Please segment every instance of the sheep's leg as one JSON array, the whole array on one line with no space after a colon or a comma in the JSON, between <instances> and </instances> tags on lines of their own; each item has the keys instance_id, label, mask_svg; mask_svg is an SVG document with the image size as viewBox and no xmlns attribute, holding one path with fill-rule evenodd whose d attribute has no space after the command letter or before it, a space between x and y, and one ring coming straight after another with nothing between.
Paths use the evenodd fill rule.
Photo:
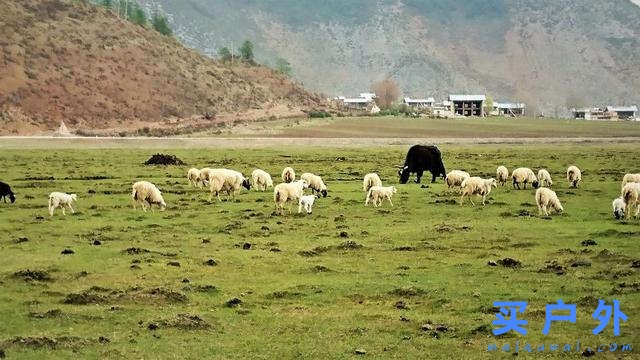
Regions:
<instances>
[{"instance_id":1,"label":"sheep's leg","mask_svg":"<svg viewBox=\"0 0 640 360\"><path fill-rule=\"evenodd\" d=\"M486 195L485 194L482 198L482 205L485 206L486 199Z\"/></svg>"},{"instance_id":2,"label":"sheep's leg","mask_svg":"<svg viewBox=\"0 0 640 360\"><path fill-rule=\"evenodd\" d=\"M63 214L64 215L66 216L65 207L66 206L63 206L61 207Z\"/></svg>"},{"instance_id":3,"label":"sheep's leg","mask_svg":"<svg viewBox=\"0 0 640 360\"><path fill-rule=\"evenodd\" d=\"M463 206L464 197L465 197L464 193L463 193L460 200L460 206Z\"/></svg>"},{"instance_id":4,"label":"sheep's leg","mask_svg":"<svg viewBox=\"0 0 640 360\"><path fill-rule=\"evenodd\" d=\"M68 204L69 209L70 209L73 215L75 212L71 204Z\"/></svg>"},{"instance_id":5,"label":"sheep's leg","mask_svg":"<svg viewBox=\"0 0 640 360\"><path fill-rule=\"evenodd\" d=\"M473 207L474 206L475 208L475 203L473 201L472 196L473 195L469 196L470 201Z\"/></svg>"},{"instance_id":6,"label":"sheep's leg","mask_svg":"<svg viewBox=\"0 0 640 360\"><path fill-rule=\"evenodd\" d=\"M420 183L421 182L421 178L423 175L423 171L421 170L422 171L417 171L416 174L416 183ZM435 175L434 178L435 180Z\"/></svg>"},{"instance_id":7,"label":"sheep's leg","mask_svg":"<svg viewBox=\"0 0 640 360\"><path fill-rule=\"evenodd\" d=\"M52 217L54 213L54 208L51 206L49 206L49 211L50 217Z\"/></svg>"},{"instance_id":8,"label":"sheep's leg","mask_svg":"<svg viewBox=\"0 0 640 360\"><path fill-rule=\"evenodd\" d=\"M301 201L299 201L298 212L299 213L301 213L302 212L302 208L303 206ZM305 207L306 209L306 204Z\"/></svg>"},{"instance_id":9,"label":"sheep's leg","mask_svg":"<svg viewBox=\"0 0 640 360\"><path fill-rule=\"evenodd\" d=\"M391 206L393 207L393 203L392 202L391 197L387 197L387 199L388 199Z\"/></svg>"}]
</instances>

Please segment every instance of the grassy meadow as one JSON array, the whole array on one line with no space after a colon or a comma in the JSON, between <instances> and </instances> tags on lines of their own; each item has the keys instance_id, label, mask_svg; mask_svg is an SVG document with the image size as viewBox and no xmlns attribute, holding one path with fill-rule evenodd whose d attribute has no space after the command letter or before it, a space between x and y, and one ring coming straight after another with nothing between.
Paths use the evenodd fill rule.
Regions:
<instances>
[{"instance_id":1,"label":"grassy meadow","mask_svg":"<svg viewBox=\"0 0 640 360\"><path fill-rule=\"evenodd\" d=\"M11 184L18 197L15 204L0 203L0 348L8 358L28 359L61 358L171 359L410 358L458 359L513 358L512 352L487 353L488 343L572 344L579 340L585 346L633 343L636 358L640 347L640 220L616 221L611 214L611 201L618 196L623 173L638 170L639 144L578 144L570 145L441 145L447 171L460 168L478 176L493 177L497 166L547 168L554 178L554 186L566 213L546 218L538 216L533 189L515 191L509 186L494 188L485 207L458 204L459 196L438 182L399 185L394 166L402 163L408 147L348 148L272 147L257 149L164 149L188 163L184 166L142 166L155 151L140 149L60 150L2 150L2 181ZM235 201L208 203L208 193L189 187L185 176L189 167L227 167L249 174L255 168L265 169L278 181L284 165L322 175L329 188L329 197L318 199L312 215L274 215L273 192L244 191ZM529 320L527 337L512 333L497 338L491 334L495 311L493 301L528 300L528 309L519 317ZM133 211L129 190L134 180L149 180L160 186L169 208L164 212ZM629 320L621 325L621 336L614 338L611 324L597 337L590 332L598 324L591 317L599 299L618 299ZM393 207L363 207L362 176L377 171L385 184L398 186ZM578 305L577 324L553 323L550 336L542 336L546 304L561 300ZM53 190L79 194L75 214L47 216L47 194ZM577 189L569 189L563 174L571 163L583 169L584 183ZM520 358L583 358L581 352L530 354L520 351ZM620 353L597 353L597 358L620 358ZM501 265L504 258L518 260L514 267Z\"/></svg>"},{"instance_id":2,"label":"grassy meadow","mask_svg":"<svg viewBox=\"0 0 640 360\"><path fill-rule=\"evenodd\" d=\"M206 136L264 136L290 138L424 138L432 139L437 138L549 138L604 137L615 138L640 136L640 122L621 121L617 122L543 118L508 118L500 117L443 119L415 118L400 116L381 116L379 117L340 117L321 119L290 119L242 124L228 129L217 129L206 132Z\"/></svg>"}]
</instances>

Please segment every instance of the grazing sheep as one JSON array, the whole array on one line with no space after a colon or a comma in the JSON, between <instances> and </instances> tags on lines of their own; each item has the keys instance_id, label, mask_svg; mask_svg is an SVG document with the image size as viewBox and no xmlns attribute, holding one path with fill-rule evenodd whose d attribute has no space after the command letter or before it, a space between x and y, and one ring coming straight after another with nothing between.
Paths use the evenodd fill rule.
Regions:
<instances>
[{"instance_id":1,"label":"grazing sheep","mask_svg":"<svg viewBox=\"0 0 640 360\"><path fill-rule=\"evenodd\" d=\"M365 206L368 206L369 201L372 201L374 207L380 206L385 198L389 201L390 205L393 206L392 199L393 194L397 193L397 190L395 186L384 187L378 186L374 186L369 189L365 203Z\"/></svg>"},{"instance_id":2,"label":"grazing sheep","mask_svg":"<svg viewBox=\"0 0 640 360\"><path fill-rule=\"evenodd\" d=\"M145 181L140 181L133 184L132 189L132 193L131 195L134 202L133 207L136 208L136 203L140 204L144 212L148 211L145 206L145 202L153 211L153 204L159 207L161 211L164 211L167 206L163 198L159 189L153 184L149 182Z\"/></svg>"},{"instance_id":3,"label":"grazing sheep","mask_svg":"<svg viewBox=\"0 0 640 360\"><path fill-rule=\"evenodd\" d=\"M633 216L637 218L640 212L640 183L632 182L626 184L622 190L621 196L625 204L626 204L625 211L626 218L630 218L634 207L636 208L636 212Z\"/></svg>"},{"instance_id":4,"label":"grazing sheep","mask_svg":"<svg viewBox=\"0 0 640 360\"><path fill-rule=\"evenodd\" d=\"M211 172L214 169L208 168L203 168L199 170L199 179L201 183L205 186L208 186L209 184L209 179Z\"/></svg>"},{"instance_id":5,"label":"grazing sheep","mask_svg":"<svg viewBox=\"0 0 640 360\"><path fill-rule=\"evenodd\" d=\"M282 179L284 183L290 183L294 181L295 181L295 172L293 168L289 167L285 167L282 172Z\"/></svg>"},{"instance_id":6,"label":"grazing sheep","mask_svg":"<svg viewBox=\"0 0 640 360\"><path fill-rule=\"evenodd\" d=\"M364 192L368 192L371 187L376 186L382 186L382 182L380 178L377 173L370 173L365 175L363 182L363 190Z\"/></svg>"},{"instance_id":7,"label":"grazing sheep","mask_svg":"<svg viewBox=\"0 0 640 360\"><path fill-rule=\"evenodd\" d=\"M326 198L327 196L327 188L321 177L317 175L310 173L303 173L299 179L305 180L308 184L310 189L314 192L320 194Z\"/></svg>"},{"instance_id":8,"label":"grazing sheep","mask_svg":"<svg viewBox=\"0 0 640 360\"><path fill-rule=\"evenodd\" d=\"M562 213L564 210L555 192L545 187L541 187L536 191L535 198L537 205L539 209L539 214L549 215L549 208L553 209L558 213Z\"/></svg>"},{"instance_id":9,"label":"grazing sheep","mask_svg":"<svg viewBox=\"0 0 640 360\"><path fill-rule=\"evenodd\" d=\"M567 180L570 186L574 187L572 188L577 188L579 183L582 179L581 172L581 170L575 166L569 166L567 170Z\"/></svg>"},{"instance_id":10,"label":"grazing sheep","mask_svg":"<svg viewBox=\"0 0 640 360\"><path fill-rule=\"evenodd\" d=\"M553 184L550 173L545 169L540 169L537 175L539 183L540 186L549 187L551 187Z\"/></svg>"},{"instance_id":11,"label":"grazing sheep","mask_svg":"<svg viewBox=\"0 0 640 360\"><path fill-rule=\"evenodd\" d=\"M279 184L274 187L274 201L276 209L281 213L284 209L284 205L288 202L292 202L298 200L304 196L304 189L309 187L305 180L298 180L290 183L283 183Z\"/></svg>"},{"instance_id":12,"label":"grazing sheep","mask_svg":"<svg viewBox=\"0 0 640 360\"><path fill-rule=\"evenodd\" d=\"M1 197L6 204L6 197L8 196L11 203L15 203L15 196L11 189L9 185L3 182L0 182L0 199Z\"/></svg>"},{"instance_id":13,"label":"grazing sheep","mask_svg":"<svg viewBox=\"0 0 640 360\"><path fill-rule=\"evenodd\" d=\"M304 206L304 208L308 215L312 213L312 208L314 204L316 197L315 195L305 195L300 198L299 201L298 213L301 213Z\"/></svg>"},{"instance_id":14,"label":"grazing sheep","mask_svg":"<svg viewBox=\"0 0 640 360\"><path fill-rule=\"evenodd\" d=\"M640 174L626 174L623 178L622 183L622 187L624 187L627 183L631 183L635 182L636 183L640 183Z\"/></svg>"},{"instance_id":15,"label":"grazing sheep","mask_svg":"<svg viewBox=\"0 0 640 360\"><path fill-rule=\"evenodd\" d=\"M71 212L74 213L74 210L72 206L72 203L77 201L77 194L69 194L58 192L53 192L49 194L48 207L50 216L53 216L55 208L61 208L64 216L65 214L66 216L65 207L68 207Z\"/></svg>"},{"instance_id":16,"label":"grazing sheep","mask_svg":"<svg viewBox=\"0 0 640 360\"><path fill-rule=\"evenodd\" d=\"M214 193L215 193L219 201L220 199L219 192L226 192L228 197L234 197L241 189L243 187L249 190L251 186L249 181L238 171L226 169L210 169L201 169L201 179L209 184L210 193L209 200L210 202Z\"/></svg>"},{"instance_id":17,"label":"grazing sheep","mask_svg":"<svg viewBox=\"0 0 640 360\"><path fill-rule=\"evenodd\" d=\"M623 198L619 197L614 200L612 204L613 212L614 217L619 220L624 218L625 216L625 212L626 204Z\"/></svg>"},{"instance_id":18,"label":"grazing sheep","mask_svg":"<svg viewBox=\"0 0 640 360\"><path fill-rule=\"evenodd\" d=\"M252 180L254 188L261 191L265 191L268 188L274 186L271 176L266 172L260 169L255 169L252 173Z\"/></svg>"},{"instance_id":19,"label":"grazing sheep","mask_svg":"<svg viewBox=\"0 0 640 360\"><path fill-rule=\"evenodd\" d=\"M525 190L527 183L530 183L534 188L538 188L539 183L534 173L531 169L527 168L517 168L512 172L513 186L515 190L515 188L520 189L520 184L523 184Z\"/></svg>"},{"instance_id":20,"label":"grazing sheep","mask_svg":"<svg viewBox=\"0 0 640 360\"><path fill-rule=\"evenodd\" d=\"M200 170L195 168L192 168L188 170L187 178L190 184L194 187L202 188L203 183L200 178Z\"/></svg>"},{"instance_id":21,"label":"grazing sheep","mask_svg":"<svg viewBox=\"0 0 640 360\"><path fill-rule=\"evenodd\" d=\"M509 173L507 168L504 166L500 166L497 168L496 175L496 179L498 183L502 186L504 186L507 182L509 177Z\"/></svg>"},{"instance_id":22,"label":"grazing sheep","mask_svg":"<svg viewBox=\"0 0 640 360\"><path fill-rule=\"evenodd\" d=\"M453 170L447 174L445 180L446 185L447 184L448 188L455 187L460 187L464 180L465 180L470 177L469 173L464 171L457 170Z\"/></svg>"},{"instance_id":23,"label":"grazing sheep","mask_svg":"<svg viewBox=\"0 0 640 360\"><path fill-rule=\"evenodd\" d=\"M460 204L462 207L465 196L469 198L473 206L476 206L472 200L471 196L474 195L482 196L482 205L484 206L486 201L486 197L490 194L492 187L497 187L497 183L496 179L483 179L479 177L471 177L464 180L461 185L462 190L462 194Z\"/></svg>"}]
</instances>

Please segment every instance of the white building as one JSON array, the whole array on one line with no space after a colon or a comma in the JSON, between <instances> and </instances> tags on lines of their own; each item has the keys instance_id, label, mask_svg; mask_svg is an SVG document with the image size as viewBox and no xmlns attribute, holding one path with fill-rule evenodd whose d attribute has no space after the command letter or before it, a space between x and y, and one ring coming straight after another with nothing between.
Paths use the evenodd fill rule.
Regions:
<instances>
[{"instance_id":1,"label":"white building","mask_svg":"<svg viewBox=\"0 0 640 360\"><path fill-rule=\"evenodd\" d=\"M414 99L407 97L405 97L402 102L408 106L418 109L432 108L433 107L435 103L435 99L433 97L418 99Z\"/></svg>"}]
</instances>

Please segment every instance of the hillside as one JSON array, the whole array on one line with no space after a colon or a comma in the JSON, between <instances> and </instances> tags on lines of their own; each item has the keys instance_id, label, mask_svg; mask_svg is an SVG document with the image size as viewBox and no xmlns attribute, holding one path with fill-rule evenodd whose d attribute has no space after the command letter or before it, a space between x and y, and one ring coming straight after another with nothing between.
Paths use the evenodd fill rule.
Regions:
<instances>
[{"instance_id":1,"label":"hillside","mask_svg":"<svg viewBox=\"0 0 640 360\"><path fill-rule=\"evenodd\" d=\"M416 96L433 95L439 98L458 92L487 92L497 99L519 99L551 115L562 113L568 105L640 103L640 8L628 0L389 0L329 0L325 1L299 0L230 1L220 0L144 0L149 9L159 5L169 14L179 37L190 46L212 55L217 48L239 43L247 37L256 43L258 56L267 62L281 56L291 62L296 77L310 88L330 94L355 94L369 89L372 82L389 75L397 79L406 95Z\"/></svg>"},{"instance_id":2,"label":"hillside","mask_svg":"<svg viewBox=\"0 0 640 360\"><path fill-rule=\"evenodd\" d=\"M40 134L55 130L63 119L71 130L109 134L135 131L147 128L170 132L180 128L202 128L224 122L301 115L303 111L322 106L318 97L266 67L237 65L233 66L223 65L182 46L178 41L121 19L101 8L71 0L17 0L4 3L0 18L0 89L0 134Z\"/></svg>"}]
</instances>

